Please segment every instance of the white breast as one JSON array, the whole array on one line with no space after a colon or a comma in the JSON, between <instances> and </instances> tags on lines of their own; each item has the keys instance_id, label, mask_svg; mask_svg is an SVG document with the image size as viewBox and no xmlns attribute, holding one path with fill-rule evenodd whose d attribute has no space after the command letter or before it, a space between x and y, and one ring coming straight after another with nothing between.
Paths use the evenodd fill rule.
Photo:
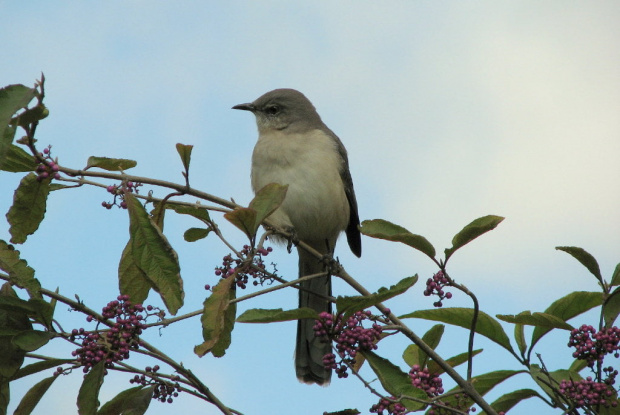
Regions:
<instances>
[{"instance_id":1,"label":"white breast","mask_svg":"<svg viewBox=\"0 0 620 415\"><path fill-rule=\"evenodd\" d=\"M289 185L287 195L280 209L273 214L271 218L278 226L293 226L302 241L323 243L326 238L334 242L340 232L346 228L349 216L349 207L340 173L342 162L336 143L331 137L319 130L315 130L304 134L284 134L280 130L261 135L254 149L252 160L252 186L255 192L271 182Z\"/></svg>"}]
</instances>

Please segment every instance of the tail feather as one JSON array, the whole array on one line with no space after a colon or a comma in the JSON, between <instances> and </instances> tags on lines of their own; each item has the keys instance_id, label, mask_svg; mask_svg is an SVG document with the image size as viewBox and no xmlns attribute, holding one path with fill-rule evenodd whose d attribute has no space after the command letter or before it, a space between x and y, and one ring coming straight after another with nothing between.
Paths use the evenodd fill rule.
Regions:
<instances>
[{"instance_id":1,"label":"tail feather","mask_svg":"<svg viewBox=\"0 0 620 415\"><path fill-rule=\"evenodd\" d=\"M296 374L299 380L308 383L316 383L320 385L328 385L331 378L331 370L324 367L323 362L323 356L331 351L331 344L315 337L313 327L315 323L312 319L298 319L295 359ZM314 278L301 283L301 287L306 290L299 290L299 307L307 307L312 308L318 312L331 312L331 303L327 300L309 292L310 291L326 296L331 296L331 276ZM298 249L299 257L299 276L304 276L324 272L325 268L324 264L315 257L302 249Z\"/></svg>"}]
</instances>

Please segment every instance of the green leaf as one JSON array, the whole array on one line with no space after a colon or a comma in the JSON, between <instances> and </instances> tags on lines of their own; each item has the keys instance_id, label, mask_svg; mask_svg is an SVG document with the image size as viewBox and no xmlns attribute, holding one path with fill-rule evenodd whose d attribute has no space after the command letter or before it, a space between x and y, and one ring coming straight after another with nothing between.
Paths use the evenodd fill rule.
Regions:
<instances>
[{"instance_id":1,"label":"green leaf","mask_svg":"<svg viewBox=\"0 0 620 415\"><path fill-rule=\"evenodd\" d=\"M230 222L238 228L248 236L248 238L252 239L256 236L257 227L254 226L257 222L257 213L254 209L246 208L237 208L232 211L225 213L223 216Z\"/></svg>"},{"instance_id":2,"label":"green leaf","mask_svg":"<svg viewBox=\"0 0 620 415\"><path fill-rule=\"evenodd\" d=\"M21 332L13 337L13 344L23 350L27 352L31 352L36 350L48 343L51 338L55 337L53 333L43 331L35 330L27 330Z\"/></svg>"},{"instance_id":3,"label":"green leaf","mask_svg":"<svg viewBox=\"0 0 620 415\"><path fill-rule=\"evenodd\" d=\"M522 324L517 323L516 325L515 323L514 334L515 340L522 356L524 356L527 349L527 344L525 338L524 325Z\"/></svg>"},{"instance_id":4,"label":"green leaf","mask_svg":"<svg viewBox=\"0 0 620 415\"><path fill-rule=\"evenodd\" d=\"M10 85L1 89L0 90L0 161L6 159L13 140L16 129L14 125L10 125L13 115L19 110L27 106L30 101L36 96L36 91L23 85Z\"/></svg>"},{"instance_id":5,"label":"green leaf","mask_svg":"<svg viewBox=\"0 0 620 415\"><path fill-rule=\"evenodd\" d=\"M468 361L468 352L462 353L445 360L451 367L456 367ZM445 372L443 368L434 361L430 359L427 362L427 367L430 373L438 374L439 375ZM477 355L483 351L483 349L476 349L472 351L472 357Z\"/></svg>"},{"instance_id":6,"label":"green leaf","mask_svg":"<svg viewBox=\"0 0 620 415\"><path fill-rule=\"evenodd\" d=\"M131 241L129 241L125 247L122 253L118 268L119 288L120 293L128 296L134 304L143 303L146 299L152 286L151 282L147 276L136 263L131 251Z\"/></svg>"},{"instance_id":7,"label":"green leaf","mask_svg":"<svg viewBox=\"0 0 620 415\"><path fill-rule=\"evenodd\" d=\"M610 285L612 286L616 286L620 285L620 263L618 263L615 268L614 273L613 273Z\"/></svg>"},{"instance_id":8,"label":"green leaf","mask_svg":"<svg viewBox=\"0 0 620 415\"><path fill-rule=\"evenodd\" d=\"M158 292L170 313L174 316L183 304L184 294L177 254L170 245L166 238L152 222L142 205L131 193L125 194L130 220L130 233L131 253L135 264L146 276L151 283L154 290Z\"/></svg>"},{"instance_id":9,"label":"green leaf","mask_svg":"<svg viewBox=\"0 0 620 415\"><path fill-rule=\"evenodd\" d=\"M26 241L28 235L33 234L38 228L45 215L46 207L46 202L49 191L50 179L39 181L37 179L37 175L30 173L23 178L14 193L13 204L6 215L7 219L11 226L9 230L12 236L11 243L22 243Z\"/></svg>"},{"instance_id":10,"label":"green leaf","mask_svg":"<svg viewBox=\"0 0 620 415\"><path fill-rule=\"evenodd\" d=\"M165 204L166 209L170 209L175 211L176 213L181 214L190 215L204 222L210 221L210 217L208 211L204 208L182 205L178 205L169 202Z\"/></svg>"},{"instance_id":11,"label":"green leaf","mask_svg":"<svg viewBox=\"0 0 620 415\"><path fill-rule=\"evenodd\" d=\"M10 401L10 392L9 381L4 378L0 375L0 414L6 414L7 412L8 405Z\"/></svg>"},{"instance_id":12,"label":"green leaf","mask_svg":"<svg viewBox=\"0 0 620 415\"><path fill-rule=\"evenodd\" d=\"M375 238L403 243L425 254L432 259L436 256L436 251L430 242L422 236L413 234L406 229L400 226L385 220L379 219L367 220L363 221L360 228L360 232L365 235Z\"/></svg>"},{"instance_id":13,"label":"green leaf","mask_svg":"<svg viewBox=\"0 0 620 415\"><path fill-rule=\"evenodd\" d=\"M587 367L587 360L581 359L575 359L569 368L569 372L579 372Z\"/></svg>"},{"instance_id":14,"label":"green leaf","mask_svg":"<svg viewBox=\"0 0 620 415\"><path fill-rule=\"evenodd\" d=\"M4 241L0 239L0 269L8 273L10 278L10 281L19 287L27 290L31 298L42 298L40 291L41 287L39 281L34 276L34 269L28 266L27 262L20 258L20 252L15 250L13 246L8 244Z\"/></svg>"},{"instance_id":15,"label":"green leaf","mask_svg":"<svg viewBox=\"0 0 620 415\"><path fill-rule=\"evenodd\" d=\"M382 386L388 393L397 398L405 395L427 401L428 397L424 391L413 387L410 377L397 366L388 360L370 351L361 351L361 353L368 362L370 366L377 376ZM400 402L411 411L422 409L426 406L423 403L406 400Z\"/></svg>"},{"instance_id":16,"label":"green leaf","mask_svg":"<svg viewBox=\"0 0 620 415\"><path fill-rule=\"evenodd\" d=\"M143 415L147 410L152 400L155 385L145 387L139 386L122 391L111 400L104 404L97 413L97 415Z\"/></svg>"},{"instance_id":17,"label":"green leaf","mask_svg":"<svg viewBox=\"0 0 620 415\"><path fill-rule=\"evenodd\" d=\"M42 380L32 387L24 396L20 402L13 415L30 415L40 400L47 391L51 385L58 376L52 376Z\"/></svg>"},{"instance_id":18,"label":"green leaf","mask_svg":"<svg viewBox=\"0 0 620 415\"><path fill-rule=\"evenodd\" d=\"M240 323L265 323L280 322L304 319L318 319L319 317L317 312L313 309L305 307L285 311L281 309L251 309L246 311L239 316L236 321Z\"/></svg>"},{"instance_id":19,"label":"green leaf","mask_svg":"<svg viewBox=\"0 0 620 415\"><path fill-rule=\"evenodd\" d=\"M136 166L137 162L133 160L125 159L119 159L113 158L92 156L88 158L86 169L89 169L95 167L103 169L109 171L122 171L127 170Z\"/></svg>"},{"instance_id":20,"label":"green leaf","mask_svg":"<svg viewBox=\"0 0 620 415\"><path fill-rule=\"evenodd\" d=\"M84 380L79 390L77 401L78 411L78 415L96 415L99 404L99 392L104 380L104 371L105 373L104 361L101 361L91 368L91 370L84 376Z\"/></svg>"},{"instance_id":21,"label":"green leaf","mask_svg":"<svg viewBox=\"0 0 620 415\"><path fill-rule=\"evenodd\" d=\"M31 108L28 108L17 116L13 117L11 120L12 124L21 126L26 128L30 125L43 119L49 116L49 111L45 105L39 102L37 105Z\"/></svg>"},{"instance_id":22,"label":"green leaf","mask_svg":"<svg viewBox=\"0 0 620 415\"><path fill-rule=\"evenodd\" d=\"M594 257L582 248L576 247L563 246L559 246L554 249L566 252L572 256L576 259L584 266L596 277L599 282L603 283L603 279L601 274L599 265Z\"/></svg>"},{"instance_id":23,"label":"green leaf","mask_svg":"<svg viewBox=\"0 0 620 415\"><path fill-rule=\"evenodd\" d=\"M574 292L553 302L545 311L545 313L558 317L563 321L567 321L576 316L582 313L602 304L602 294L595 292ZM548 333L551 329L546 327L537 327L533 330L530 351L532 350L534 346L544 335Z\"/></svg>"},{"instance_id":24,"label":"green leaf","mask_svg":"<svg viewBox=\"0 0 620 415\"><path fill-rule=\"evenodd\" d=\"M555 396L555 392L548 385L548 383L554 384L554 380L559 383L563 380L571 380L578 381L583 379L579 373L567 370L559 370L545 374L538 365L532 364L530 367L530 375L538 385L548 396L553 397Z\"/></svg>"},{"instance_id":25,"label":"green leaf","mask_svg":"<svg viewBox=\"0 0 620 415\"><path fill-rule=\"evenodd\" d=\"M188 172L190 163L191 161L191 154L193 147L193 145L185 145L177 142L176 146L177 152L178 152L184 167L185 172Z\"/></svg>"},{"instance_id":26,"label":"green leaf","mask_svg":"<svg viewBox=\"0 0 620 415\"><path fill-rule=\"evenodd\" d=\"M483 396L496 386L514 375L522 373L529 373L524 370L512 371L514 370L500 370L480 375L472 378L472 384L478 393ZM468 396L464 398L459 398L458 402L462 408L466 408L472 406L475 402ZM445 403L452 405L454 407L457 403L457 399L453 393L442 399ZM458 385L449 392L454 392L461 389Z\"/></svg>"},{"instance_id":27,"label":"green leaf","mask_svg":"<svg viewBox=\"0 0 620 415\"><path fill-rule=\"evenodd\" d=\"M410 368L414 365L418 365L422 368L426 367L426 364L429 356L415 344L412 344L407 347L403 353L403 358ZM445 326L440 324L434 326L423 335L422 339L427 345L433 349L437 347L443 335Z\"/></svg>"},{"instance_id":28,"label":"green leaf","mask_svg":"<svg viewBox=\"0 0 620 415\"><path fill-rule=\"evenodd\" d=\"M52 368L65 364L67 364L75 362L75 359L49 359L47 360L42 360L23 367L17 372L12 376L11 380L15 380L27 376Z\"/></svg>"},{"instance_id":29,"label":"green leaf","mask_svg":"<svg viewBox=\"0 0 620 415\"><path fill-rule=\"evenodd\" d=\"M611 328L620 313L620 287L618 287L613 291L609 295L606 300L603 306L603 312L605 323L605 328Z\"/></svg>"},{"instance_id":30,"label":"green leaf","mask_svg":"<svg viewBox=\"0 0 620 415\"><path fill-rule=\"evenodd\" d=\"M537 392L531 389L521 389L503 395L492 403L491 405L496 412L500 412L501 411L506 412L515 406L520 402L526 399L533 397L538 397L542 399L541 395Z\"/></svg>"},{"instance_id":31,"label":"green leaf","mask_svg":"<svg viewBox=\"0 0 620 415\"><path fill-rule=\"evenodd\" d=\"M185 241L190 242L194 242L207 237L208 235L211 231L211 229L199 228L195 228L193 227L185 231L184 236Z\"/></svg>"},{"instance_id":32,"label":"green leaf","mask_svg":"<svg viewBox=\"0 0 620 415\"><path fill-rule=\"evenodd\" d=\"M259 190L249 205L249 208L255 210L257 214L255 226L255 232L263 221L276 210L281 205L285 198L288 190L288 185L282 185L275 183L270 183Z\"/></svg>"},{"instance_id":33,"label":"green leaf","mask_svg":"<svg viewBox=\"0 0 620 415\"><path fill-rule=\"evenodd\" d=\"M384 287L379 288L377 292L366 296L338 296L336 302L336 307L339 314L343 314L343 319L345 320L354 313L385 301L405 292L417 282L419 276L415 275L416 276L406 277L388 289Z\"/></svg>"},{"instance_id":34,"label":"green leaf","mask_svg":"<svg viewBox=\"0 0 620 415\"><path fill-rule=\"evenodd\" d=\"M37 164L33 156L25 151L20 147L10 144L3 158L0 158L0 170L11 172L29 172L35 170ZM7 134L13 134L10 129L6 129Z\"/></svg>"},{"instance_id":35,"label":"green leaf","mask_svg":"<svg viewBox=\"0 0 620 415\"><path fill-rule=\"evenodd\" d=\"M0 379L5 378L11 378L19 369L24 362L25 351L14 345L12 341L13 335L0 335ZM0 308L0 328L19 331L32 330L32 325L27 314L21 309L16 307L14 308ZM0 287L0 299L6 304L10 300L17 300L26 303L18 298L17 295L8 282Z\"/></svg>"},{"instance_id":36,"label":"green leaf","mask_svg":"<svg viewBox=\"0 0 620 415\"><path fill-rule=\"evenodd\" d=\"M572 330L573 327L558 317L551 314L541 313L537 312L533 313L525 311L517 315L496 315L497 318L501 320L509 323L530 325L538 327L557 328L567 330Z\"/></svg>"},{"instance_id":37,"label":"green leaf","mask_svg":"<svg viewBox=\"0 0 620 415\"><path fill-rule=\"evenodd\" d=\"M445 250L446 260L447 261L455 251L485 233L497 227L504 219L503 217L493 215L489 215L474 220L455 235L452 241L452 247Z\"/></svg>"},{"instance_id":38,"label":"green leaf","mask_svg":"<svg viewBox=\"0 0 620 415\"><path fill-rule=\"evenodd\" d=\"M230 341L230 332L232 328L227 322L230 316L228 311L230 307L236 313L236 305L229 302L235 297L235 281L236 273L229 277L221 279L217 285L212 290L212 294L206 298L203 304L203 313L201 317L202 329L204 342L200 345L195 346L194 352L200 357L216 348L220 351L228 346Z\"/></svg>"},{"instance_id":39,"label":"green leaf","mask_svg":"<svg viewBox=\"0 0 620 415\"><path fill-rule=\"evenodd\" d=\"M445 323L462 327L467 329L471 329L471 325L474 314L474 310L469 308L437 308L439 309L419 310L402 316L399 318L420 318L435 321L440 321ZM513 350L508 337L499 323L486 313L480 311L479 314L475 332L484 336L495 342L509 351L513 353Z\"/></svg>"}]
</instances>

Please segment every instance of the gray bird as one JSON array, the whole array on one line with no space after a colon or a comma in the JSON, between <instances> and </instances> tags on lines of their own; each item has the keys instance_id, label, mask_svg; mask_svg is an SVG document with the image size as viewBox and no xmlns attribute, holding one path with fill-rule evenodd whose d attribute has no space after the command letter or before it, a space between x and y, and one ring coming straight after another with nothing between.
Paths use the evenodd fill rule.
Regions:
<instances>
[{"instance_id":1,"label":"gray bird","mask_svg":"<svg viewBox=\"0 0 620 415\"><path fill-rule=\"evenodd\" d=\"M268 218L277 226L292 230L298 238L323 254L332 255L339 235L344 230L350 247L355 256L361 256L361 242L357 204L349 168L347 153L341 141L322 121L311 102L301 92L291 89L277 89L263 95L253 102L234 106L233 109L247 110L255 114L259 136L253 152L251 177L252 187L255 193L269 183L277 183L290 186L282 205ZM314 320L302 319L298 323L295 357L296 375L300 381L322 385L329 384L332 371L323 367L323 356L331 351L331 345L315 337L313 329ZM309 307L319 312L331 312L331 303L324 297L331 296L331 276L327 275L302 282L299 294L299 307ZM325 264L299 247L299 277L325 272Z\"/></svg>"}]
</instances>

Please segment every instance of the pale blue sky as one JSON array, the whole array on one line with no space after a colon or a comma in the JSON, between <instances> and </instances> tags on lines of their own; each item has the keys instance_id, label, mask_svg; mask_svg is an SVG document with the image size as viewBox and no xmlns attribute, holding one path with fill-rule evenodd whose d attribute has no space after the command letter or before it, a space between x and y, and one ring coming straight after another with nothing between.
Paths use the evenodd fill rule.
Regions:
<instances>
[{"instance_id":1,"label":"pale blue sky","mask_svg":"<svg viewBox=\"0 0 620 415\"><path fill-rule=\"evenodd\" d=\"M560 1L480 2L421 1L413 2L318 2L303 4L279 1L214 3L146 1L120 2L0 2L0 36L5 45L0 84L32 83L43 70L47 79L47 103L51 113L37 131L41 145L52 144L61 164L80 168L91 154L137 159L135 174L182 182L175 142L193 144L192 186L246 204L251 198L248 163L257 134L252 116L229 109L280 86L299 89L311 99L327 125L339 135L347 149L362 219L384 218L425 236L442 252L456 232L476 217L494 213L507 217L497 230L466 247L451 260L450 274L478 294L482 308L491 314L514 314L524 310L542 311L553 300L575 290L596 290L595 281L569 255L553 250L556 245L579 245L596 256L607 278L620 258L620 192L618 159L620 155L620 4L612 1L582 2ZM297 384L292 365L295 323L265 326L237 325L230 350L223 359L195 358L191 350L201 339L197 320L149 337L194 370L224 402L247 414L321 413L355 406L364 413L375 401L355 379L334 380L328 389ZM57 287L67 296L78 295L96 309L114 296L117 262L127 237L127 215L99 207L108 194L93 188L51 196L45 222L20 250L47 288ZM372 291L418 272L424 281L435 270L429 260L403 246L363 238L364 256L357 260L341 241L337 254L349 272ZM165 230L179 254L187 293L185 312L198 308L204 297L203 284L215 281L212 270L228 251L213 239L192 244L182 241L183 230L195 224L187 218L169 218ZM35 413L73 413L79 374L58 381ZM516 368L507 354L480 339L477 344L486 349L475 367L478 374L495 369L499 361ZM400 313L433 307L420 285L390 307ZM571 360L564 337L539 348L554 369ZM296 307L296 291L283 291L240 307ZM0 210L7 211L19 176L0 172ZM270 257L284 277L293 278L297 260L280 249ZM181 396L174 411L218 413L192 397ZM455 329L439 351L452 355L464 350L464 331ZM129 384L121 377L104 384L104 401ZM516 408L511 414L552 413L534 401ZM378 350L397 361L404 345L391 341ZM219 219L235 244L243 244L242 236ZM153 403L149 414L167 414L169 406ZM66 326L84 324L74 313L65 315ZM509 384L515 389L531 385L522 378ZM412 329L423 332L428 325L412 320ZM1 223L0 237L8 240L7 223ZM335 283L335 293L351 293L341 284ZM451 305L468 306L458 295Z\"/></svg>"}]
</instances>

